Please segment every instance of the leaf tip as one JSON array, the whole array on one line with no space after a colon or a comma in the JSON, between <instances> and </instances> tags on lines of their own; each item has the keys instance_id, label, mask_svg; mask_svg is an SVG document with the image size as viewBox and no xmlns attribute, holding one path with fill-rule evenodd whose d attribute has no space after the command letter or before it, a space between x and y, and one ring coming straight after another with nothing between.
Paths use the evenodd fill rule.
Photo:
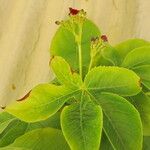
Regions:
<instances>
[{"instance_id":1,"label":"leaf tip","mask_svg":"<svg viewBox=\"0 0 150 150\"><path fill-rule=\"evenodd\" d=\"M30 90L26 95L16 101L22 101L29 97L30 94L32 90Z\"/></svg>"},{"instance_id":2,"label":"leaf tip","mask_svg":"<svg viewBox=\"0 0 150 150\"><path fill-rule=\"evenodd\" d=\"M53 54L50 59L49 64L50 65L52 61L55 57Z\"/></svg>"}]
</instances>

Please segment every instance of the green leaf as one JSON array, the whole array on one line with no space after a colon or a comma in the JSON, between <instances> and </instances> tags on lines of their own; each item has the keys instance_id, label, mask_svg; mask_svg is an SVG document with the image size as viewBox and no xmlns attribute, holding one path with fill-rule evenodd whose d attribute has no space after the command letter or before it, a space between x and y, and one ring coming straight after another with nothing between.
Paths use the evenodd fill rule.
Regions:
<instances>
[{"instance_id":1,"label":"green leaf","mask_svg":"<svg viewBox=\"0 0 150 150\"><path fill-rule=\"evenodd\" d=\"M11 115L5 112L1 112L3 113L0 113L0 135L9 124L11 122L14 120L14 117Z\"/></svg>"},{"instance_id":2,"label":"green leaf","mask_svg":"<svg viewBox=\"0 0 150 150\"><path fill-rule=\"evenodd\" d=\"M15 142L9 147L15 147L28 149L35 150L69 150L69 147L66 142L61 131L56 129L50 128L45 128L41 129L37 129L27 133L24 135L15 140Z\"/></svg>"},{"instance_id":3,"label":"green leaf","mask_svg":"<svg viewBox=\"0 0 150 150\"><path fill-rule=\"evenodd\" d=\"M0 148L0 150L32 150L30 149L23 148L15 147L9 147L11 146L8 147Z\"/></svg>"},{"instance_id":4,"label":"green leaf","mask_svg":"<svg viewBox=\"0 0 150 150\"><path fill-rule=\"evenodd\" d=\"M19 137L25 133L38 128L51 127L60 129L60 114L59 112L57 113L51 117L46 120L38 122L32 123L28 123L21 121L14 117L13 118L9 124L8 124L0 135L0 147L3 147L8 145L14 142L15 139ZM9 114L5 112L6 113L1 113L0 116L1 116L0 118L5 118L6 116L10 116ZM1 123L0 125L1 127Z\"/></svg>"},{"instance_id":5,"label":"green leaf","mask_svg":"<svg viewBox=\"0 0 150 150\"><path fill-rule=\"evenodd\" d=\"M0 147L3 147L8 145L14 142L15 139L20 136L24 134L26 131L28 124L19 120L15 118L0 135Z\"/></svg>"},{"instance_id":6,"label":"green leaf","mask_svg":"<svg viewBox=\"0 0 150 150\"><path fill-rule=\"evenodd\" d=\"M113 46L107 45L106 48L103 49L101 53L104 59L108 60L112 65L116 66L120 64L120 58L118 52L114 49L116 48L111 47Z\"/></svg>"},{"instance_id":7,"label":"green leaf","mask_svg":"<svg viewBox=\"0 0 150 150\"><path fill-rule=\"evenodd\" d=\"M150 46L146 46L148 47L143 47L134 49L134 50L129 53L128 54L125 58L122 64L123 67L134 69L136 67L144 65L150 65Z\"/></svg>"},{"instance_id":8,"label":"green leaf","mask_svg":"<svg viewBox=\"0 0 150 150\"><path fill-rule=\"evenodd\" d=\"M132 71L124 68L114 67L101 67L101 66L93 69L89 72L85 78L85 85L87 89L90 93L99 93L104 91L106 92L110 92L118 94L124 96L129 96L135 95L141 91L140 82L139 84L140 78Z\"/></svg>"},{"instance_id":9,"label":"green leaf","mask_svg":"<svg viewBox=\"0 0 150 150\"><path fill-rule=\"evenodd\" d=\"M58 81L57 77L56 77L49 82L51 84L58 85L58 86L62 84Z\"/></svg>"},{"instance_id":10,"label":"green leaf","mask_svg":"<svg viewBox=\"0 0 150 150\"><path fill-rule=\"evenodd\" d=\"M144 137L143 146L143 150L150 150L150 136L146 136Z\"/></svg>"},{"instance_id":11,"label":"green leaf","mask_svg":"<svg viewBox=\"0 0 150 150\"><path fill-rule=\"evenodd\" d=\"M61 115L61 124L63 133L69 145L72 150L98 150L100 142L102 126L102 112L101 108L97 105L93 104L90 100L88 95L83 95L81 98L81 102L76 104L73 104L64 108Z\"/></svg>"},{"instance_id":12,"label":"green leaf","mask_svg":"<svg viewBox=\"0 0 150 150\"><path fill-rule=\"evenodd\" d=\"M139 113L138 112L127 100L115 94L103 92L104 93L98 94L93 94L94 98L95 96L95 101L102 107L104 118L104 122L103 129L108 139L112 145L113 148L117 150L141 150L142 146L143 133L142 132L142 126Z\"/></svg>"},{"instance_id":13,"label":"green leaf","mask_svg":"<svg viewBox=\"0 0 150 150\"><path fill-rule=\"evenodd\" d=\"M72 76L71 69L69 65L62 57L56 56L51 60L51 61L50 65L56 76L58 80L61 84L70 85L72 82Z\"/></svg>"},{"instance_id":14,"label":"green leaf","mask_svg":"<svg viewBox=\"0 0 150 150\"><path fill-rule=\"evenodd\" d=\"M15 102L7 107L6 107L5 111L6 111L11 114L24 121L29 122L34 122L47 119L49 117L56 113L64 104L71 96L78 92L78 90L74 91L65 87L66 86L58 86L50 84L43 84L36 86L25 99L20 100L22 101Z\"/></svg>"},{"instance_id":15,"label":"green leaf","mask_svg":"<svg viewBox=\"0 0 150 150\"><path fill-rule=\"evenodd\" d=\"M133 49L145 46L149 46L150 44L149 42L142 39L130 39L128 40L123 42L118 44L118 45L115 46L115 48L119 54L122 61L123 61L123 60L129 52L131 52Z\"/></svg>"},{"instance_id":16,"label":"green leaf","mask_svg":"<svg viewBox=\"0 0 150 150\"><path fill-rule=\"evenodd\" d=\"M74 89L78 88L77 83L76 85L76 80L78 80L79 81L80 79L80 84L82 84L82 80L81 80L80 76L75 75L77 76L76 77L74 80L74 76L73 74L75 73L71 72L71 69L69 65L63 58L59 56L55 56L51 61L51 63L50 64L57 78L60 83L66 85L66 86Z\"/></svg>"},{"instance_id":17,"label":"green leaf","mask_svg":"<svg viewBox=\"0 0 150 150\"><path fill-rule=\"evenodd\" d=\"M106 135L104 131L103 130L101 142L99 150L113 150L116 148L113 148L113 147Z\"/></svg>"},{"instance_id":18,"label":"green leaf","mask_svg":"<svg viewBox=\"0 0 150 150\"><path fill-rule=\"evenodd\" d=\"M49 127L58 129L62 128L60 126L60 112L55 113L53 116L52 116L45 120L32 123L28 123L28 127L26 131L26 132L30 131L34 129L41 128Z\"/></svg>"},{"instance_id":19,"label":"green leaf","mask_svg":"<svg viewBox=\"0 0 150 150\"><path fill-rule=\"evenodd\" d=\"M143 126L143 134L146 136L150 136L150 97L148 97L145 93L141 92L141 93L135 96L131 97L130 96L131 104L132 102L140 114Z\"/></svg>"},{"instance_id":20,"label":"green leaf","mask_svg":"<svg viewBox=\"0 0 150 150\"><path fill-rule=\"evenodd\" d=\"M99 65L104 66L110 66L115 65L113 66L120 65L120 59L119 55L115 49L116 48L114 48L107 43L106 45L106 42L104 47L103 45L103 49L102 47L99 53L97 53L97 54L94 58L92 63L92 67L97 66L101 66Z\"/></svg>"},{"instance_id":21,"label":"green leaf","mask_svg":"<svg viewBox=\"0 0 150 150\"><path fill-rule=\"evenodd\" d=\"M73 70L78 70L79 65L78 62L78 52L77 45L75 41L75 38L73 34L63 27L61 26L57 31L51 43L50 51L51 55L55 55L63 57L71 66L72 69L73 67ZM95 24L93 24L90 20L86 20L83 26L82 43L82 53L83 59L82 57L83 62L83 66L85 66L86 68L90 61L90 44L91 38L96 36L100 36L100 32L98 28L97 28Z\"/></svg>"},{"instance_id":22,"label":"green leaf","mask_svg":"<svg viewBox=\"0 0 150 150\"><path fill-rule=\"evenodd\" d=\"M142 84L147 88L150 90L150 65L142 65L144 66L140 66L133 69L133 71L137 73L141 79Z\"/></svg>"}]
</instances>

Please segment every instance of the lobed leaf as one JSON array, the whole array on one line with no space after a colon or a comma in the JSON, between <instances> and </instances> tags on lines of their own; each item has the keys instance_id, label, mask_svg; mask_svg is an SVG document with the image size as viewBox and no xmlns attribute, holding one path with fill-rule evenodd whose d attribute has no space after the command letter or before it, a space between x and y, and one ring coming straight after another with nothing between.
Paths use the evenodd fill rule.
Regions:
<instances>
[{"instance_id":1,"label":"lobed leaf","mask_svg":"<svg viewBox=\"0 0 150 150\"><path fill-rule=\"evenodd\" d=\"M135 95L141 91L140 82L140 78L132 71L124 68L114 67L105 67L99 66L101 67L97 67L91 70L87 75L84 82L87 89L90 93L99 93L104 91L106 92L110 92L118 94L122 96L129 96Z\"/></svg>"},{"instance_id":2,"label":"lobed leaf","mask_svg":"<svg viewBox=\"0 0 150 150\"><path fill-rule=\"evenodd\" d=\"M100 107L100 106L93 104L89 99L88 95L84 95L81 97L81 101L83 101L79 103L70 105L71 106L66 106L63 110L61 116L61 124L63 133L69 145L72 150L97 150L99 147L101 135L102 125L102 111Z\"/></svg>"},{"instance_id":3,"label":"lobed leaf","mask_svg":"<svg viewBox=\"0 0 150 150\"><path fill-rule=\"evenodd\" d=\"M34 88L26 99L16 102L15 102L7 107L6 107L5 111L6 111L11 114L24 121L29 122L34 122L47 119L49 117L56 113L64 104L71 96L78 92L78 90L74 91L65 87L66 86L58 86L50 84L43 84L39 85Z\"/></svg>"}]
</instances>

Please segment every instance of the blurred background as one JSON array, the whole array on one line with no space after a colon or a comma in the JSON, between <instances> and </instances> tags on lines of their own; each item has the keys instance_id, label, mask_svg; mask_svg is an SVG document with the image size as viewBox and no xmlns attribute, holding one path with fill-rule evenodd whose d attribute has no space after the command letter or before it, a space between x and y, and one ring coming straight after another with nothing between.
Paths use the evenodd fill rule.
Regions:
<instances>
[{"instance_id":1,"label":"blurred background","mask_svg":"<svg viewBox=\"0 0 150 150\"><path fill-rule=\"evenodd\" d=\"M40 83L49 82L53 77L49 68L49 62L50 58L49 49L51 40L57 28L54 22L57 20L62 20L67 16L69 7L72 7L80 9L82 8L87 11L88 17L94 21L100 28L102 33L107 35L110 43L114 45L119 42L125 40L129 38L142 38L146 40L150 40L150 0L0 0L0 106L6 106L10 101L15 100L23 96L31 89L36 85Z\"/></svg>"}]
</instances>

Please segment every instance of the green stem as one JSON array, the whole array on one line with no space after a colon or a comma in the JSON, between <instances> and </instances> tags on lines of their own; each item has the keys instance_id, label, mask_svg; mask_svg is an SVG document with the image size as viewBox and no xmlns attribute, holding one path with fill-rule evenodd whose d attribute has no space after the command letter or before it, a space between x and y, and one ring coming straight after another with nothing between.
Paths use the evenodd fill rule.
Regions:
<instances>
[{"instance_id":1,"label":"green stem","mask_svg":"<svg viewBox=\"0 0 150 150\"><path fill-rule=\"evenodd\" d=\"M79 56L79 70L81 78L82 78L82 51L81 44L78 44L78 48Z\"/></svg>"},{"instance_id":2,"label":"green stem","mask_svg":"<svg viewBox=\"0 0 150 150\"><path fill-rule=\"evenodd\" d=\"M88 72L91 70L93 62L93 58L91 56L90 64L89 65Z\"/></svg>"},{"instance_id":3,"label":"green stem","mask_svg":"<svg viewBox=\"0 0 150 150\"><path fill-rule=\"evenodd\" d=\"M77 38L78 38L77 43L78 47L79 61L79 72L82 79L82 49L81 45L82 35L82 26L80 26L79 29L79 34Z\"/></svg>"}]
</instances>

